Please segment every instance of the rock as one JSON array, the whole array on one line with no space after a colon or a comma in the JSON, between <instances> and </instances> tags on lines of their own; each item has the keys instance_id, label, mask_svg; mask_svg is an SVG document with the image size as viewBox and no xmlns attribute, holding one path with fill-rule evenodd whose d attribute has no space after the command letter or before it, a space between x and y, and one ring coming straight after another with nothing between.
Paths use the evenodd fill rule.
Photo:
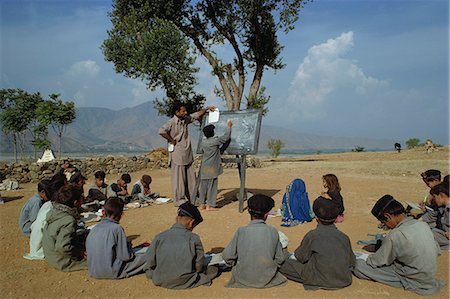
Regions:
<instances>
[{"instance_id":1,"label":"rock","mask_svg":"<svg viewBox=\"0 0 450 299\"><path fill-rule=\"evenodd\" d=\"M5 180L0 184L0 190L4 191L15 190L19 188L19 183L17 180L9 179L9 178Z\"/></svg>"}]
</instances>

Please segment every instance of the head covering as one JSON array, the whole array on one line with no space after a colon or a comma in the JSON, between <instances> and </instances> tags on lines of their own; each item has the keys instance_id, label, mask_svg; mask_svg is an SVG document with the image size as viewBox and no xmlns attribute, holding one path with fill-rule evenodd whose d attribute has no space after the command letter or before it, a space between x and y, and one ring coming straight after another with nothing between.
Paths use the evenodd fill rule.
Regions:
<instances>
[{"instance_id":1,"label":"head covering","mask_svg":"<svg viewBox=\"0 0 450 299\"><path fill-rule=\"evenodd\" d=\"M261 194L258 194L254 195L248 199L248 210L250 214L254 214L263 215L269 212L274 206L274 201L271 197Z\"/></svg>"},{"instance_id":2,"label":"head covering","mask_svg":"<svg viewBox=\"0 0 450 299\"><path fill-rule=\"evenodd\" d=\"M203 132L206 137L210 137L214 136L214 132L215 126L211 124L208 125L203 128Z\"/></svg>"},{"instance_id":3,"label":"head covering","mask_svg":"<svg viewBox=\"0 0 450 299\"><path fill-rule=\"evenodd\" d=\"M388 207L390 205L395 201L397 201L390 195L385 195L379 199L375 204L371 211L372 214L378 219L380 219L381 215L383 215L385 211Z\"/></svg>"},{"instance_id":4,"label":"head covering","mask_svg":"<svg viewBox=\"0 0 450 299\"><path fill-rule=\"evenodd\" d=\"M337 204L333 201L325 198L321 196L320 196L314 201L313 206L313 211L318 219L322 221L329 222L331 222L335 220L339 214L339 208Z\"/></svg>"},{"instance_id":5,"label":"head covering","mask_svg":"<svg viewBox=\"0 0 450 299\"><path fill-rule=\"evenodd\" d=\"M192 204L189 202L185 202L179 206L178 212L178 216L186 216L191 218L194 219L196 224L202 223L203 219L200 212L197 207Z\"/></svg>"},{"instance_id":6,"label":"head covering","mask_svg":"<svg viewBox=\"0 0 450 299\"><path fill-rule=\"evenodd\" d=\"M421 172L422 179L426 181L431 180L436 180L434 179L440 180L441 176L441 172L439 170L431 169L426 171L422 173Z\"/></svg>"}]
</instances>

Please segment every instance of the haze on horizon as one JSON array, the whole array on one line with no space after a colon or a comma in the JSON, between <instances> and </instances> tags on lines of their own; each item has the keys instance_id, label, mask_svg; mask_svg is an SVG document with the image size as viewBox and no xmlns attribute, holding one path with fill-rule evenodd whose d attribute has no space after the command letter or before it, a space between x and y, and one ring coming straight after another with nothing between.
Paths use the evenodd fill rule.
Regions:
<instances>
[{"instance_id":1,"label":"haze on horizon","mask_svg":"<svg viewBox=\"0 0 450 299\"><path fill-rule=\"evenodd\" d=\"M430 137L436 143L449 144L449 3L445 0L380 1L370 0L364 1L350 0L344 1L322 0L306 4L293 31L286 35L279 33L280 42L285 46L282 55L286 68L275 72L266 69L262 83L271 99L268 105L269 115L263 120L267 125L289 128L300 132L332 136L386 138L402 141L415 137L423 141ZM17 1L7 0L0 2L1 76L1 88L21 88L30 92L61 93L63 99L74 101L77 107L104 107L117 110L138 105L164 95L161 90L149 91L143 82L129 79L115 73L113 64L105 62L100 46L111 26L108 15L113 1ZM211 74L209 65L200 56L196 61L200 69L196 91L205 94L208 103L224 108L222 100L216 97L213 91L218 82ZM226 55L227 47L216 48L219 55Z\"/></svg>"}]
</instances>

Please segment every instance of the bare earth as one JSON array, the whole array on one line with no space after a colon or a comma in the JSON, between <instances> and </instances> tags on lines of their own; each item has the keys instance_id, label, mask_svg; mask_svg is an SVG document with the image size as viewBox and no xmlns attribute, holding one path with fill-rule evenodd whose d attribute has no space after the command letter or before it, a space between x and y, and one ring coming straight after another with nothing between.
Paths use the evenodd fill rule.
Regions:
<instances>
[{"instance_id":1,"label":"bare earth","mask_svg":"<svg viewBox=\"0 0 450 299\"><path fill-rule=\"evenodd\" d=\"M25 184L18 190L1 193L6 203L0 206L0 298L28 297L33 298L93 298L129 297L140 298L176 298L183 297L206 298L394 298L414 298L420 296L402 290L354 278L352 286L336 291L305 291L302 285L291 281L281 287L260 290L250 289L230 289L223 287L231 276L230 272L224 273L214 281L212 287L200 287L192 290L176 291L156 287L142 274L125 280L98 280L88 277L87 271L64 273L48 267L45 261L31 261L23 259L22 255L28 251L28 239L22 235L18 227L18 219L21 207L35 192L36 184ZM306 156L294 159L282 158L273 161L267 160L263 168L247 170L247 190L255 193L259 192L274 197L278 209L287 185L295 178L302 178L306 183L311 203L322 190L321 175L334 172L340 180L346 209L344 222L337 226L350 237L354 251L361 251L361 246L356 244L357 239L368 240L367 233L378 233L377 222L370 212L374 202L384 194L390 194L400 200L420 201L429 191L418 176L423 170L435 168L448 175L449 167L449 152L447 147L430 155L421 150L403 152L326 154ZM248 212L239 214L237 201L232 201L238 191L239 181L236 169L227 169L219 179L219 198L224 206L218 211L202 213L205 221L194 230L200 235L206 251L226 246L237 228L250 222ZM150 240L158 233L169 228L174 221L176 210L171 203L126 211L121 223L134 245ZM170 170L151 170L132 173L132 183L148 172L153 178L152 189L170 198ZM267 219L269 224L284 232L290 238L289 251L295 250L305 233L317 226L315 221L292 228L280 227L280 217ZM449 298L449 253L444 251L438 259L438 278L446 282L446 287L438 294L427 298ZM109 176L107 181L112 182L118 178Z\"/></svg>"}]
</instances>

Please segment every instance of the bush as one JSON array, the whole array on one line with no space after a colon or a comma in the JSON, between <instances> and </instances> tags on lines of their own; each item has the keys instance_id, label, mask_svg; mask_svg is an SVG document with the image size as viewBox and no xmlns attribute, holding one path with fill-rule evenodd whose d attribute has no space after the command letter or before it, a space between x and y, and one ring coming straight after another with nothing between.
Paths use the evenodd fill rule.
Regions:
<instances>
[{"instance_id":1,"label":"bush","mask_svg":"<svg viewBox=\"0 0 450 299\"><path fill-rule=\"evenodd\" d=\"M412 138L408 139L405 143L406 144L408 149L412 149L418 147L420 144L420 140L417 138Z\"/></svg>"},{"instance_id":2,"label":"bush","mask_svg":"<svg viewBox=\"0 0 450 299\"><path fill-rule=\"evenodd\" d=\"M365 152L365 148L361 146L355 146L353 150L352 148L352 152Z\"/></svg>"},{"instance_id":3,"label":"bush","mask_svg":"<svg viewBox=\"0 0 450 299\"><path fill-rule=\"evenodd\" d=\"M267 146L270 150L271 152L271 156L275 158L279 156L281 151L281 148L283 148L285 144L279 139L273 140L275 139L270 139L268 142Z\"/></svg>"}]
</instances>

